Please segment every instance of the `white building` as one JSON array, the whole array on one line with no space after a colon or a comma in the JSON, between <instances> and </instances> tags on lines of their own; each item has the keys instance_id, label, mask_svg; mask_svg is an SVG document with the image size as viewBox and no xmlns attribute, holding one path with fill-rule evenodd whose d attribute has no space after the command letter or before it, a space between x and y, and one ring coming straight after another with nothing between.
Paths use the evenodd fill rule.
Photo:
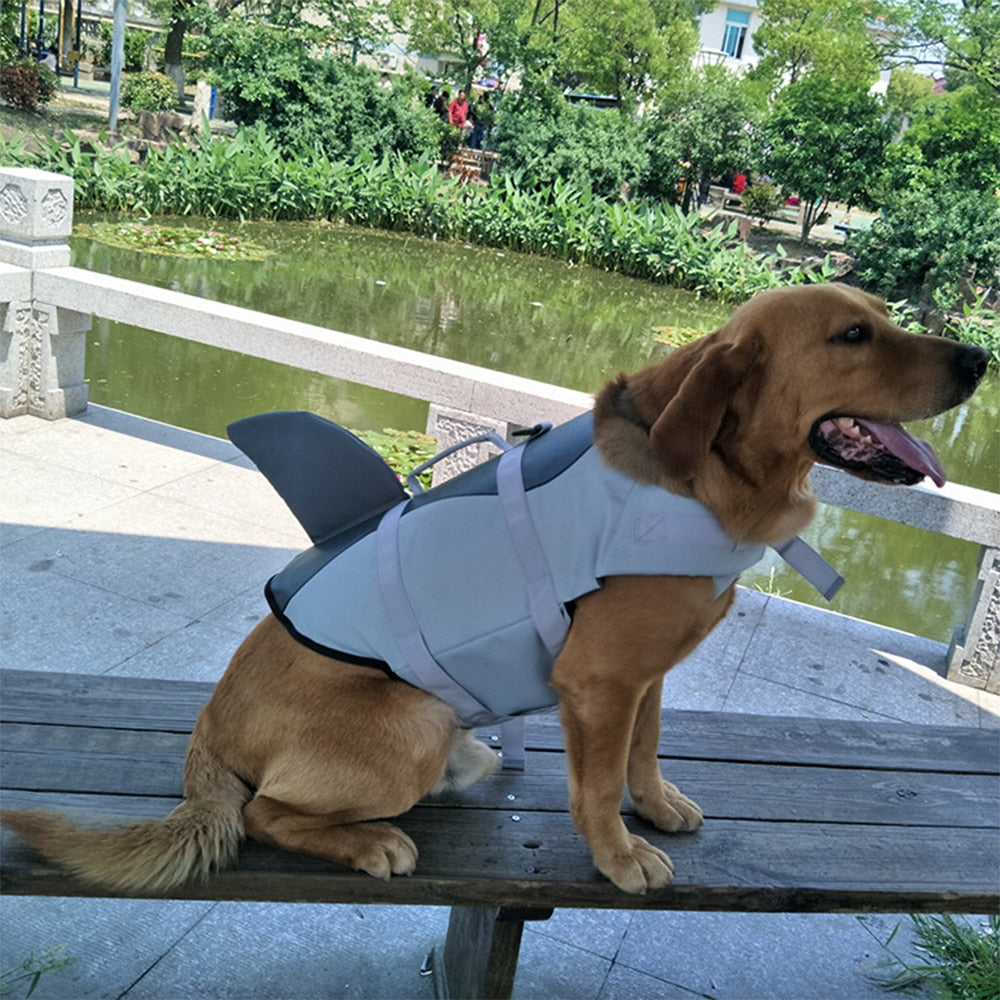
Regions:
<instances>
[{"instance_id":1,"label":"white building","mask_svg":"<svg viewBox=\"0 0 1000 1000\"><path fill-rule=\"evenodd\" d=\"M744 3L720 3L712 10L702 15L699 20L700 48L695 60L696 65L721 64L733 70L744 71L757 64L759 57L754 48L752 38L762 21L756 3L752 1Z\"/></svg>"}]
</instances>

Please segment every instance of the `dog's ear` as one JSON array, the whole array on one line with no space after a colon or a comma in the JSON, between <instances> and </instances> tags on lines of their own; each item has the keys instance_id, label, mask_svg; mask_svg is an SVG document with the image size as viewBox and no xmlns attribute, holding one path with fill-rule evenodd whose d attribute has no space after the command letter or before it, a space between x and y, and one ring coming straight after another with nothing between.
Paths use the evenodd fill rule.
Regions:
<instances>
[{"instance_id":1,"label":"dog's ear","mask_svg":"<svg viewBox=\"0 0 1000 1000\"><path fill-rule=\"evenodd\" d=\"M688 482L695 477L708 457L738 390L750 380L756 352L751 344L716 342L707 345L652 426L650 434L653 451L669 478Z\"/></svg>"}]
</instances>

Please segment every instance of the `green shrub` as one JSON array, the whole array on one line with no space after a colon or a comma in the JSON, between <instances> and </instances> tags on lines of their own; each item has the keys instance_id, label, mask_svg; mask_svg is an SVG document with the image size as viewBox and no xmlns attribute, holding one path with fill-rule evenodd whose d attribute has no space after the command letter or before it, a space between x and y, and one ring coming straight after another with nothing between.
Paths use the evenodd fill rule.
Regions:
<instances>
[{"instance_id":1,"label":"green shrub","mask_svg":"<svg viewBox=\"0 0 1000 1000\"><path fill-rule=\"evenodd\" d=\"M177 87L173 80L163 74L152 71L143 71L125 76L121 92L121 102L124 107L134 112L145 111L158 112L172 109L177 103Z\"/></svg>"},{"instance_id":2,"label":"green shrub","mask_svg":"<svg viewBox=\"0 0 1000 1000\"><path fill-rule=\"evenodd\" d=\"M953 290L963 277L972 276L980 285L995 285L1000 264L1000 202L995 196L945 187L939 190L922 189L905 192L883 216L876 219L869 230L851 234L846 242L846 250L857 258L856 274L865 286L889 297L929 298L935 290Z\"/></svg>"},{"instance_id":3,"label":"green shrub","mask_svg":"<svg viewBox=\"0 0 1000 1000\"><path fill-rule=\"evenodd\" d=\"M138 72L143 70L145 66L146 51L149 45L151 36L148 32L140 29L126 29L123 44L123 71L128 72ZM101 65L110 66L113 40L113 24L107 20L100 24L100 44L98 50L98 61Z\"/></svg>"},{"instance_id":4,"label":"green shrub","mask_svg":"<svg viewBox=\"0 0 1000 1000\"><path fill-rule=\"evenodd\" d=\"M441 142L438 120L430 109L412 102L405 88L379 89L377 73L330 55L317 59L306 37L262 23L231 18L221 23L212 37L214 71L211 77L225 103L228 116L238 123L249 125L263 124L279 147L289 153L318 149L330 159L354 159L365 154L378 157L394 151L412 157L439 150Z\"/></svg>"},{"instance_id":5,"label":"green shrub","mask_svg":"<svg viewBox=\"0 0 1000 1000\"><path fill-rule=\"evenodd\" d=\"M758 220L761 226L777 215L784 204L785 199L773 184L767 183L753 184L744 190L741 199L744 212L749 216Z\"/></svg>"},{"instance_id":6,"label":"green shrub","mask_svg":"<svg viewBox=\"0 0 1000 1000\"><path fill-rule=\"evenodd\" d=\"M57 89L57 75L38 61L22 59L0 67L0 99L10 106L25 111L34 111L51 100Z\"/></svg>"},{"instance_id":7,"label":"green shrub","mask_svg":"<svg viewBox=\"0 0 1000 1000\"><path fill-rule=\"evenodd\" d=\"M315 148L291 158L261 124L253 128L241 127L235 137L208 137L193 148L179 143L150 151L141 169L130 164L127 145L84 147L72 134L63 141L43 140L36 154L0 139L0 158L74 176L77 206L103 211L202 216L210 218L325 219L553 256L738 302L761 289L807 277L775 269L774 260L751 254L734 236L733 225L706 226L697 214L650 202L606 200L557 178L550 187L522 189L510 175L495 175L487 188L465 185L441 174L435 152L413 159L393 154L377 157L365 152L353 160L335 160Z\"/></svg>"},{"instance_id":8,"label":"green shrub","mask_svg":"<svg viewBox=\"0 0 1000 1000\"><path fill-rule=\"evenodd\" d=\"M499 168L505 174L514 176L522 186L540 188L551 186L558 179L581 189L589 189L601 197L617 198L626 182L633 193L641 187L648 169L649 155L639 122L614 111L598 110L585 105L570 104L560 97L544 100L528 96L513 95L501 101L496 114L497 127L492 146L500 156Z\"/></svg>"}]
</instances>

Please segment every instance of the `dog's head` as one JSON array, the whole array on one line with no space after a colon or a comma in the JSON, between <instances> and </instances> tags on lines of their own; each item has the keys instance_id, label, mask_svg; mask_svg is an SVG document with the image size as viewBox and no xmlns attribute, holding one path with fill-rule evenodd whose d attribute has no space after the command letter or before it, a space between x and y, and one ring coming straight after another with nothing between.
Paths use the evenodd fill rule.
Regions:
<instances>
[{"instance_id":1,"label":"dog's head","mask_svg":"<svg viewBox=\"0 0 1000 1000\"><path fill-rule=\"evenodd\" d=\"M735 539L758 542L776 541L796 533L811 519L815 505L807 474L816 459L882 483L913 484L927 475L940 485L945 475L931 448L903 431L902 422L930 417L969 398L985 372L988 356L983 350L936 337L910 334L890 322L883 300L840 284L778 289L762 293L738 309L721 330L676 351L660 363L605 387L595 409L597 443L609 462L640 479L659 482L671 490L693 496L710 508Z\"/></svg>"}]
</instances>

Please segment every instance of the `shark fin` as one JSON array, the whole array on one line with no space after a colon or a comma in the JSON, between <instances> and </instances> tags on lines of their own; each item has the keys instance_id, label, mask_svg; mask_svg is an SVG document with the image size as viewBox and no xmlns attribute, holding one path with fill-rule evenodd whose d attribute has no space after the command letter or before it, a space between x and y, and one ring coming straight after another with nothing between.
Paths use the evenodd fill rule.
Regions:
<instances>
[{"instance_id":1,"label":"shark fin","mask_svg":"<svg viewBox=\"0 0 1000 1000\"><path fill-rule=\"evenodd\" d=\"M312 413L297 411L279 411L246 418L229 425L227 431L231 440L257 467L286 503L314 543L320 542L361 519L386 509L408 496L396 475L378 453L345 429Z\"/></svg>"}]
</instances>

